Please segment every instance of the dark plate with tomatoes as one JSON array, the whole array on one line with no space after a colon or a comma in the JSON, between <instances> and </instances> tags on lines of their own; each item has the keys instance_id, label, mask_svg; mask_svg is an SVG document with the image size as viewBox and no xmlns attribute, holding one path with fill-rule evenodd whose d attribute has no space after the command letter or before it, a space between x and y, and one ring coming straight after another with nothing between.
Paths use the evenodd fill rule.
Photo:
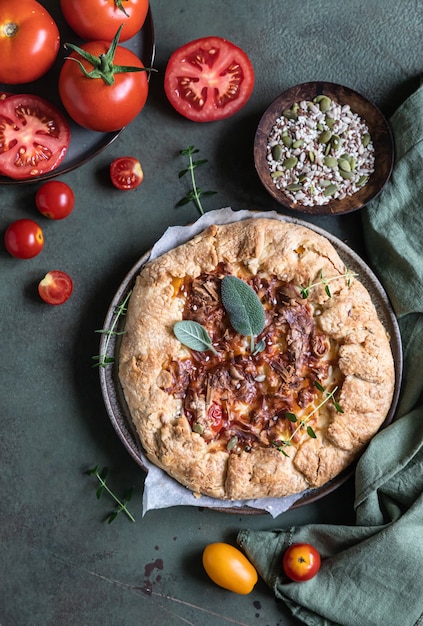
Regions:
<instances>
[{"instance_id":1,"label":"dark plate with tomatoes","mask_svg":"<svg viewBox=\"0 0 423 626\"><path fill-rule=\"evenodd\" d=\"M121 336L124 330L126 306L137 276L150 259L150 251L141 257L125 277L118 289L111 303L104 322L103 329L111 332L102 333L99 352L103 365L99 368L101 389L107 412L114 428L126 449L135 461L146 471L142 446L133 424L118 377L118 362ZM395 365L395 391L390 409L382 426L383 429L392 421L398 401L402 376L402 345L398 324L387 295L382 285L372 271L357 253L334 235L308 222L280 215L279 219L306 227L329 239L349 269L360 274L360 280L370 293L380 319L384 325L390 338ZM293 509L313 502L327 495L345 483L355 470L355 464L353 464L331 481L319 488L306 491L302 497L293 504ZM229 513L264 514L264 510L249 507L235 508L219 508L217 503L218 510Z\"/></svg>"},{"instance_id":2,"label":"dark plate with tomatoes","mask_svg":"<svg viewBox=\"0 0 423 626\"><path fill-rule=\"evenodd\" d=\"M59 159L57 167L40 175L17 178L0 176L0 185L39 182L61 175L82 165L94 157L116 140L122 129L111 132L101 132L88 130L73 122L63 108L58 91L58 79L65 58L70 52L64 49L64 43L72 43L80 47L84 42L71 28L65 19L58 0L39 0L40 4L48 11L60 30L60 47L58 55L52 67L40 78L31 82L20 84L0 83L0 99L9 95L22 94L33 95L46 101L55 107L59 112L57 123L60 129L67 121L70 131L70 139L64 159ZM143 27L133 36L125 41L120 41L119 45L126 47L141 59L145 67L152 67L155 54L155 39L153 17L149 7Z\"/></svg>"}]
</instances>

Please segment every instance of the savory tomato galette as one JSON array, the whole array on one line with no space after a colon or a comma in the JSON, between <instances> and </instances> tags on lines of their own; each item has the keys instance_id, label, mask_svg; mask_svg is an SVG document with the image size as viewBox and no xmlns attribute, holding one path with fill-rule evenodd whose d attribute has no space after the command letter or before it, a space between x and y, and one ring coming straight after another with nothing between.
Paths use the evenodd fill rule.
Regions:
<instances>
[{"instance_id":1,"label":"savory tomato galette","mask_svg":"<svg viewBox=\"0 0 423 626\"><path fill-rule=\"evenodd\" d=\"M368 293L357 276L347 268L328 239L303 226L274 219L256 218L225 225L215 225L146 265L137 278L129 303L119 358L119 376L132 419L148 458L193 492L223 499L250 499L285 496L323 485L347 467L381 426L389 410L394 390L394 365L388 337Z\"/></svg>"}]
</instances>

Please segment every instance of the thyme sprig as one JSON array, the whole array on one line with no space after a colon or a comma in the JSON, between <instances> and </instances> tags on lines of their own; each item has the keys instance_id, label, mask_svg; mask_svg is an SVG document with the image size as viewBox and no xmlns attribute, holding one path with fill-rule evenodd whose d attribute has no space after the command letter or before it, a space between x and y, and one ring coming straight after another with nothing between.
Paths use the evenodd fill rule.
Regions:
<instances>
[{"instance_id":1,"label":"thyme sprig","mask_svg":"<svg viewBox=\"0 0 423 626\"><path fill-rule=\"evenodd\" d=\"M116 307L116 312L111 325L109 329L103 329L97 330L94 332L106 335L106 338L103 353L92 357L95 362L92 367L105 367L110 364L114 363L114 357L108 355L110 341L113 336L123 335L126 331L119 331L115 330L118 322L120 318L126 315L127 309L127 304L132 291L131 289L121 304Z\"/></svg>"},{"instance_id":2,"label":"thyme sprig","mask_svg":"<svg viewBox=\"0 0 423 626\"><path fill-rule=\"evenodd\" d=\"M190 173L192 188L186 196L179 201L175 206L178 207L185 205L192 201L197 207L201 215L204 215L204 210L202 206L200 198L218 193L214 191L203 191L196 183L194 171L197 167L207 163L207 159L202 159L194 160L192 156L200 151L192 145L185 149L180 151L181 156L188 156L188 166L179 172L178 178L182 178L185 174Z\"/></svg>"},{"instance_id":3,"label":"thyme sprig","mask_svg":"<svg viewBox=\"0 0 423 626\"><path fill-rule=\"evenodd\" d=\"M320 274L319 281L312 283L308 279L308 284L305 286L299 286L301 297L304 299L308 298L310 293L310 289L324 284L326 294L331 298L332 294L329 287L329 283L336 280L341 278L345 278L348 287L350 287L352 278L358 275L357 273L353 272L347 269L344 273L336 276L332 276L328 278L324 277L322 270Z\"/></svg>"},{"instance_id":4,"label":"thyme sprig","mask_svg":"<svg viewBox=\"0 0 423 626\"><path fill-rule=\"evenodd\" d=\"M107 485L106 480L108 473L108 467L103 467L100 471L98 465L97 465L86 472L89 476L94 474L100 484L96 491L96 495L97 499L100 499L103 493L107 492L116 503L115 509L107 516L108 523L112 523L120 513L124 512L131 521L135 523L135 519L126 506L131 499L133 492L133 488L127 491L127 492L122 500L119 499Z\"/></svg>"},{"instance_id":5,"label":"thyme sprig","mask_svg":"<svg viewBox=\"0 0 423 626\"><path fill-rule=\"evenodd\" d=\"M335 399L335 394L338 389L336 385L331 392L327 391L318 381L315 381L315 387L321 392L325 394L325 396L321 402L308 414L300 420L298 418L294 413L288 412L285 413L285 417L290 421L298 424L287 440L281 441L273 441L272 443L276 448L280 452L286 456L289 456L285 450L285 447L293 445L292 441L297 433L305 426L308 436L315 439L316 435L312 427L307 424L311 417L330 400L331 400L337 412L343 413L343 409Z\"/></svg>"}]
</instances>

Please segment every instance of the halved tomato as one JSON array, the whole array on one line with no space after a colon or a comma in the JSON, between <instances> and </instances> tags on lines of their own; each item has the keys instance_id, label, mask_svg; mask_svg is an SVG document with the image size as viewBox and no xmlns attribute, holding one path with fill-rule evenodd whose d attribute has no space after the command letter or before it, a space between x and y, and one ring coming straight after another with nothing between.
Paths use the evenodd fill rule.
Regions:
<instances>
[{"instance_id":1,"label":"halved tomato","mask_svg":"<svg viewBox=\"0 0 423 626\"><path fill-rule=\"evenodd\" d=\"M73 290L73 282L70 276L66 273L60 270L50 270L40 282L38 286L38 291L41 298L47 303L51 305L60 305L67 301L71 295Z\"/></svg>"},{"instance_id":2,"label":"halved tomato","mask_svg":"<svg viewBox=\"0 0 423 626\"><path fill-rule=\"evenodd\" d=\"M19 94L0 99L0 173L15 179L34 178L54 169L59 165L65 156L70 142L70 131L68 123L62 113L53 105L44 99L32 94Z\"/></svg>"},{"instance_id":3,"label":"halved tomato","mask_svg":"<svg viewBox=\"0 0 423 626\"><path fill-rule=\"evenodd\" d=\"M120 190L129 190L137 188L143 181L144 177L143 171L139 160L134 157L127 156L125 157L119 157L112 162L110 166L110 175L113 185Z\"/></svg>"},{"instance_id":4,"label":"halved tomato","mask_svg":"<svg viewBox=\"0 0 423 626\"><path fill-rule=\"evenodd\" d=\"M245 52L234 44L220 37L207 37L195 40L182 46L171 55L165 73L164 86L167 97L174 108L182 115L193 121L205 122L218 120L226 118L238 112L246 103L250 97L254 84L254 71L250 60Z\"/></svg>"}]
</instances>

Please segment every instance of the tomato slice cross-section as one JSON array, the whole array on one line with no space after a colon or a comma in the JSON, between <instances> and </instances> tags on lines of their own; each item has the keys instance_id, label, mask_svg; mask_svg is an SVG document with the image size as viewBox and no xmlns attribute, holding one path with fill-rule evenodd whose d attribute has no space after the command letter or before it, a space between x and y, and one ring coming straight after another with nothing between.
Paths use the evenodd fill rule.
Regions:
<instances>
[{"instance_id":1,"label":"tomato slice cross-section","mask_svg":"<svg viewBox=\"0 0 423 626\"><path fill-rule=\"evenodd\" d=\"M110 164L110 175L113 185L120 190L129 190L137 188L143 181L144 176L140 161L134 157L126 156L117 158Z\"/></svg>"},{"instance_id":2,"label":"tomato slice cross-section","mask_svg":"<svg viewBox=\"0 0 423 626\"><path fill-rule=\"evenodd\" d=\"M219 120L229 117L239 111L246 103L250 97L254 86L254 72L252 64L246 53L239 47L227 40L219 37L205 37L186 44L179 48L170 57L165 73L164 87L167 97L174 108L181 114L191 120L203 122Z\"/></svg>"},{"instance_id":3,"label":"tomato slice cross-section","mask_svg":"<svg viewBox=\"0 0 423 626\"><path fill-rule=\"evenodd\" d=\"M73 282L70 276L66 273L60 270L50 270L39 283L38 290L40 297L47 303L51 305L60 305L67 301L71 295L73 290Z\"/></svg>"},{"instance_id":4,"label":"tomato slice cross-section","mask_svg":"<svg viewBox=\"0 0 423 626\"><path fill-rule=\"evenodd\" d=\"M52 104L40 97L30 94L19 94L0 99L0 173L14 179L24 179L37 177L56 168L65 157L70 141L70 130L67 121L62 113Z\"/></svg>"}]
</instances>

